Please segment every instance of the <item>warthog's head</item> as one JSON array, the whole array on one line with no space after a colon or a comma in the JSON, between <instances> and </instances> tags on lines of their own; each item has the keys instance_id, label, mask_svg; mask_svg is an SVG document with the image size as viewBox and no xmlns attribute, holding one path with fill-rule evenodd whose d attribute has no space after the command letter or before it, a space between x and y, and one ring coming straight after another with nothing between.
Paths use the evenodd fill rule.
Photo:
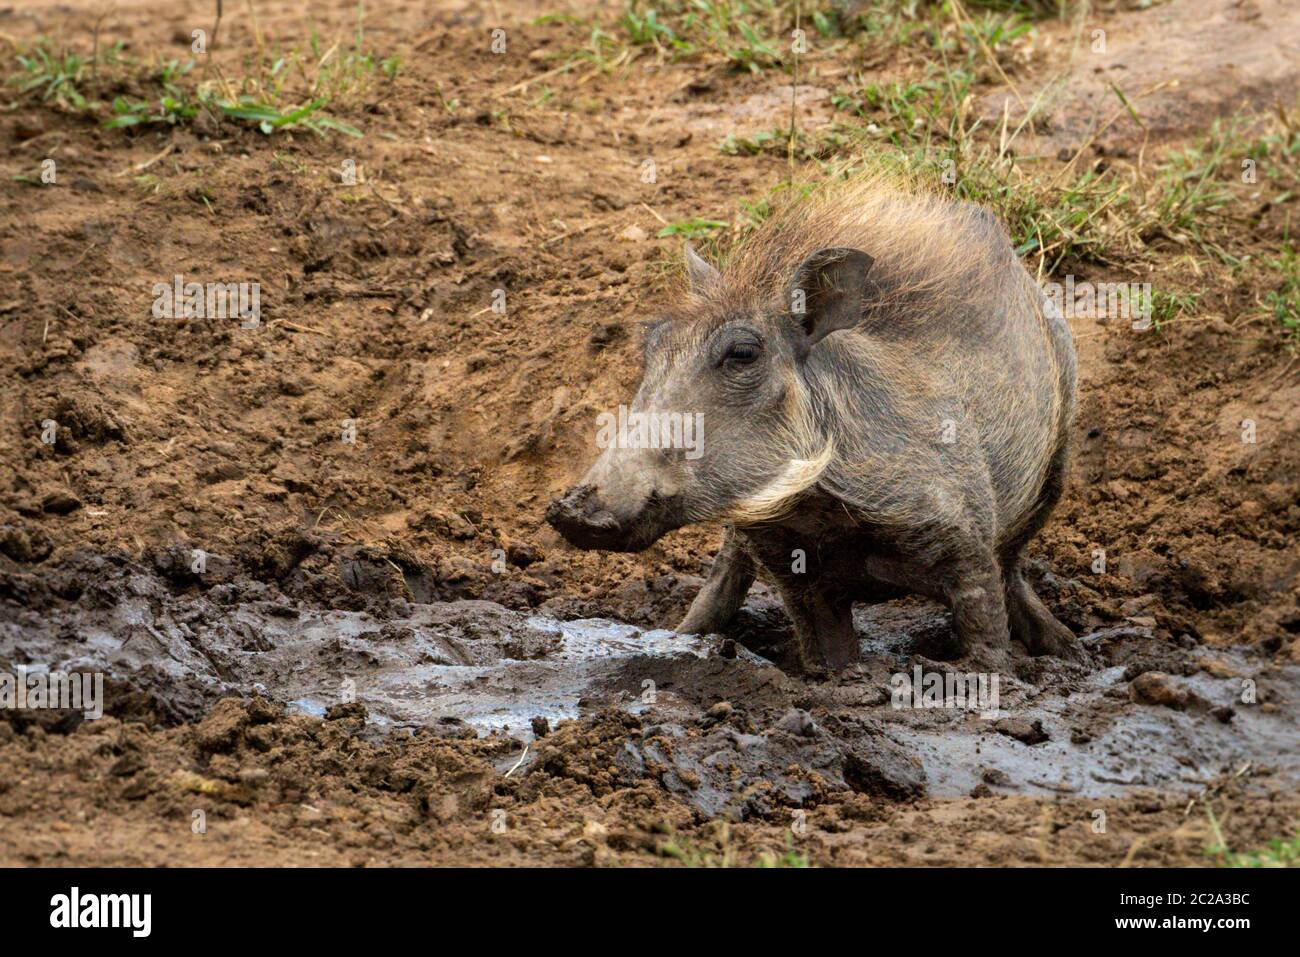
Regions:
<instances>
[{"instance_id":1,"label":"warthog's head","mask_svg":"<svg viewBox=\"0 0 1300 957\"><path fill-rule=\"evenodd\" d=\"M687 308L648 327L643 378L630 406L602 414L595 423L601 454L580 482L548 506L545 519L575 546L629 552L643 549L671 530L700 521L758 522L782 513L794 497L815 483L835 452L817 424L805 376L807 359L821 338L860 322L872 258L855 249L831 248L814 251L773 294L756 297L727 287L721 275L688 246L686 252L691 294Z\"/></svg>"}]
</instances>

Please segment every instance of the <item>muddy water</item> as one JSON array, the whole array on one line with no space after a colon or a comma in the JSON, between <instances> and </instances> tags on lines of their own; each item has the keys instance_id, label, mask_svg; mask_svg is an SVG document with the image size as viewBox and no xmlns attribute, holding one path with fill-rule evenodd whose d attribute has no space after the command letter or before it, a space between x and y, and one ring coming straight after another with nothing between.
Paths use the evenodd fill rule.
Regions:
<instances>
[{"instance_id":1,"label":"muddy water","mask_svg":"<svg viewBox=\"0 0 1300 957\"><path fill-rule=\"evenodd\" d=\"M1102 722L1093 719L1114 710L1115 697L1126 703L1129 695L1124 667L1111 667L1092 676L1080 692L1067 697L1049 696L976 719L993 724L1001 717L1040 722L1047 740L1031 745L1003 733L987 733L969 726L900 730L898 738L918 756L926 769L932 795L965 794L982 781L1028 793L1061 793L1085 796L1117 794L1137 787L1175 790L1198 789L1216 774L1266 764L1287 780L1300 781L1300 751L1294 719L1252 707L1238 707L1226 723L1200 706L1176 710L1165 706L1131 705ZM1229 701L1241 691L1241 681L1218 680L1199 675L1179 682L1191 692L1206 701ZM1277 682L1293 691L1300 686L1300 668L1289 666Z\"/></svg>"},{"instance_id":2,"label":"muddy water","mask_svg":"<svg viewBox=\"0 0 1300 957\"><path fill-rule=\"evenodd\" d=\"M1245 681L1253 680L1255 693L1275 701L1293 701L1300 686L1300 667L1286 666L1259 674L1260 666L1238 653L1194 649L1176 654L1154 642L1145 628L1116 628L1081 637L1099 660L1097 667L1072 674L1066 670L1000 678L999 708L894 709L891 702L882 706L891 734L923 763L930 795L964 795L983 782L994 790L1100 796L1141 788L1180 790L1199 788L1211 777L1246 765L1271 767L1287 780L1300 781L1300 725L1289 708L1242 703ZM913 673L907 655L914 635L930 634L947 624L934 606L907 607L892 603L859 610L855 617L867 661L892 654L899 672ZM1133 702L1129 683L1145 660L1179 672L1166 682L1184 699L1161 705ZM1104 665L1126 645L1152 648L1136 652L1130 665ZM1214 665L1218 679L1199 669L1201 660Z\"/></svg>"},{"instance_id":3,"label":"muddy water","mask_svg":"<svg viewBox=\"0 0 1300 957\"><path fill-rule=\"evenodd\" d=\"M415 726L451 717L484 733L498 732L531 739L534 718L544 718L549 723L581 717L579 702L593 683L616 674L630 656L649 656L671 660L683 657L707 658L716 641L659 630L646 631L629 625L598 619L561 622L538 616L517 616L487 602L461 602L420 607L411 618L395 624L411 633L399 648L376 649L366 635L374 630L364 616L346 613L310 625L307 631L331 630L342 646L360 658L375 658L375 665L352 676L349 688L366 707L372 720L382 725ZM500 647L502 656L484 663L474 663L487 649L465 650L464 637L448 631L446 626L466 617L492 622L488 627L500 632L488 641ZM335 689L324 688L308 674L287 689L294 707L319 715L340 698ZM639 698L628 705L631 711L643 710ZM301 640L291 643L301 651Z\"/></svg>"},{"instance_id":4,"label":"muddy water","mask_svg":"<svg viewBox=\"0 0 1300 957\"><path fill-rule=\"evenodd\" d=\"M431 726L459 733L502 734L527 742L558 722L613 707L638 714L647 730L627 756L640 767L651 760L680 772L683 791L707 813L726 813L737 790L760 783L802 802L810 785L789 768L814 769L832 785L891 795L957 796L981 787L1000 792L1109 795L1140 787L1187 791L1249 762L1286 782L1300 782L1300 731L1290 702L1300 693L1300 666L1266 666L1241 654L1156 643L1143 628L1121 627L1083 637L1097 659L1092 670L1025 658L1017 675L999 675L998 698L975 707L894 707L892 676L949 669L924 655L948 626L938 607L914 601L859 608L855 621L862 639L863 663L830 680L807 681L788 675L766 658L720 636L688 636L600 619L560 621L479 600L424 604L395 600L384 614L303 607L252 584L178 591L144 568L112 570L78 599L0 622L0 661L36 668L104 670L111 678L107 710L115 712L114 696L143 689L161 700L165 715L194 718L222 696L259 693L299 711L323 716L331 706L356 701L365 706L374 732ZM745 610L753 620L773 620L772 599L756 590ZM1139 703L1130 684L1137 678L1155 683ZM1241 700L1251 681L1259 703Z\"/></svg>"}]
</instances>

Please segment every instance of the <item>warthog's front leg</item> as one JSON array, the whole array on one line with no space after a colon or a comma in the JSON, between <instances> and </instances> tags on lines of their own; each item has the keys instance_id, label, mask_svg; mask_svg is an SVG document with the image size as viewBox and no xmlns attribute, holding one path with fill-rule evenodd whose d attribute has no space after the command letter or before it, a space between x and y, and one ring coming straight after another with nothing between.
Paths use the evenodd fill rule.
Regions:
<instances>
[{"instance_id":1,"label":"warthog's front leg","mask_svg":"<svg viewBox=\"0 0 1300 957\"><path fill-rule=\"evenodd\" d=\"M785 608L793 623L802 665L807 670L823 669L837 671L859 660L860 650L852 619L852 601L820 586L817 582L799 582L788 576L780 579L781 591Z\"/></svg>"},{"instance_id":2,"label":"warthog's front leg","mask_svg":"<svg viewBox=\"0 0 1300 957\"><path fill-rule=\"evenodd\" d=\"M707 579L694 600L687 614L675 630L684 634L703 634L719 632L731 621L742 604L756 576L756 566L753 559L743 546L733 526L726 526L721 547L713 562Z\"/></svg>"}]
</instances>

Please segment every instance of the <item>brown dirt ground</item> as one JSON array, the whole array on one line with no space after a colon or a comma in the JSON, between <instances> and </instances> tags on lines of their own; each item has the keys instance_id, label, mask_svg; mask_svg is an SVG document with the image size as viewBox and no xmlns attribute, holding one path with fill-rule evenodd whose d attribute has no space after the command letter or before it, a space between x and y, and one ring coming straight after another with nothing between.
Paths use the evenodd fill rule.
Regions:
<instances>
[{"instance_id":1,"label":"brown dirt ground","mask_svg":"<svg viewBox=\"0 0 1300 957\"><path fill-rule=\"evenodd\" d=\"M347 120L366 130L362 140L234 129L118 131L25 103L0 118L0 366L5 372L0 407L0 617L64 607L92 593L105 574L93 555L165 570L169 549L202 547L228 569L225 581L257 583L296 604L384 613L390 599L485 599L562 618L603 616L644 626L668 626L683 610L715 547L716 529L684 529L636 556L570 550L540 520L545 504L586 466L592 417L630 396L638 376L637 329L669 281L678 240L654 238L663 221L730 217L738 199L759 196L786 173L782 157L721 155L716 140L749 122L768 129L788 114L789 79L774 70L751 77L701 63L659 64L645 57L613 76L580 68L542 78L574 34L562 24L534 25L529 4L499 4L512 55L491 55L477 8L396 3L368 16L368 41L403 54L405 72ZM750 863L794 845L815 864L1200 864L1208 836L1184 795L1143 791L1102 799L1001 794L900 800L866 790L817 794L806 832L792 839L787 810L722 825L693 810L653 776L623 776L616 758L643 723L600 708L540 739L528 773L507 777L515 742L427 730L383 737L347 709L316 719L255 698L217 704L203 721L124 693L106 718L65 733L38 723L0 722L0 864L640 864L675 860ZM1094 322L1077 325L1083 376L1074 473L1064 503L1032 550L1040 571L1088 582L1055 595L1054 611L1080 632L1148 618L1167 645L1244 646L1267 668L1300 663L1298 379L1286 353L1235 324L1258 300L1200 254L1174 247L1147 272L1069 265L1083 279L1141 280L1193 273L1203 294L1197 318L1143 339ZM175 275L261 280L264 329L150 318L151 285ZM1230 844L1246 849L1288 832L1300 816L1293 788L1219 781ZM147 1L117 6L100 28L135 51L186 51L191 25L179 10ZM97 13L79 4L0 12L0 31L20 39L50 32L87 47ZM301 2L258 5L261 31L287 44L304 42ZM1295 197L1230 240L1239 248L1276 249ZM216 60L234 72L251 27L235 16L224 21ZM394 575L352 588L339 570L359 553ZM15 180L47 156L59 162L60 186L38 190ZM315 12L323 33L351 29L351 4ZM364 170L366 186L342 186L336 170L350 157ZM68 424L54 449L37 441L44 418ZM1209 124L1210 109L1178 120L1189 138ZM1259 80L1294 101L1294 73ZM210 815L205 835L190 832L196 794ZM141 189L132 167L151 162L158 190ZM846 64L813 60L810 86ZM346 418L359 423L355 446L336 441ZM1107 549L1109 573L1089 574L1096 547ZM509 290L506 315L489 310L494 288ZM1014 75L1025 86L1043 74L1031 59ZM1239 441L1241 419L1257 420L1258 442ZM638 178L645 157L656 158L657 183ZM1153 45L1148 55L1175 64L1178 50ZM511 556L505 575L491 571L496 548ZM1111 820L1104 835L1091 829L1097 807ZM1047 22L1039 35L1062 37L1068 26Z\"/></svg>"}]
</instances>

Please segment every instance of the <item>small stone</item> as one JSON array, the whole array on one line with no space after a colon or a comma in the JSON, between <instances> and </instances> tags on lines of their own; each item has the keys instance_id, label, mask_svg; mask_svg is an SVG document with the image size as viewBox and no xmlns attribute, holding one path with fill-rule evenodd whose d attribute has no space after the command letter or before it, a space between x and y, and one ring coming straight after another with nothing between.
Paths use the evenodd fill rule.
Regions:
<instances>
[{"instance_id":1,"label":"small stone","mask_svg":"<svg viewBox=\"0 0 1300 957\"><path fill-rule=\"evenodd\" d=\"M628 242L644 242L648 237L647 232L638 225L632 224L619 233L617 238L621 241Z\"/></svg>"},{"instance_id":2,"label":"small stone","mask_svg":"<svg viewBox=\"0 0 1300 957\"><path fill-rule=\"evenodd\" d=\"M1141 674L1132 679L1129 686L1129 698L1136 703L1167 707L1182 711L1188 704L1188 692L1179 686L1171 676L1163 672L1149 671Z\"/></svg>"},{"instance_id":3,"label":"small stone","mask_svg":"<svg viewBox=\"0 0 1300 957\"><path fill-rule=\"evenodd\" d=\"M520 568L525 568L543 558L543 553L536 546L526 542L510 542L506 549L507 558L510 564Z\"/></svg>"},{"instance_id":4,"label":"small stone","mask_svg":"<svg viewBox=\"0 0 1300 957\"><path fill-rule=\"evenodd\" d=\"M727 701L721 701L710 707L706 713L707 717L715 721L719 721L724 720L731 715L734 709L731 703Z\"/></svg>"},{"instance_id":5,"label":"small stone","mask_svg":"<svg viewBox=\"0 0 1300 957\"><path fill-rule=\"evenodd\" d=\"M1199 662L1199 666L1202 671L1215 677L1224 679L1240 677L1241 673L1228 662L1221 658L1206 657Z\"/></svg>"},{"instance_id":6,"label":"small stone","mask_svg":"<svg viewBox=\"0 0 1300 957\"><path fill-rule=\"evenodd\" d=\"M994 723L993 728L997 732L1019 740L1028 745L1034 745L1050 740L1049 736L1043 727L1041 719L1030 719L1023 717L1009 717L1001 719Z\"/></svg>"},{"instance_id":7,"label":"small stone","mask_svg":"<svg viewBox=\"0 0 1300 957\"><path fill-rule=\"evenodd\" d=\"M982 780L985 784L1001 787L1006 787L1010 786L1011 782L1010 776L1000 769L994 768L986 768L982 774Z\"/></svg>"},{"instance_id":8,"label":"small stone","mask_svg":"<svg viewBox=\"0 0 1300 957\"><path fill-rule=\"evenodd\" d=\"M776 724L777 729L796 736L805 737L813 737L816 732L816 724L808 712L797 708L786 713Z\"/></svg>"},{"instance_id":9,"label":"small stone","mask_svg":"<svg viewBox=\"0 0 1300 957\"><path fill-rule=\"evenodd\" d=\"M82 506L81 500L72 493L61 490L50 493L42 501L42 510L47 513L61 515L69 514Z\"/></svg>"},{"instance_id":10,"label":"small stone","mask_svg":"<svg viewBox=\"0 0 1300 957\"><path fill-rule=\"evenodd\" d=\"M541 738L550 733L550 727L548 719L543 716L536 716L531 719L531 728L532 732L536 738Z\"/></svg>"},{"instance_id":11,"label":"small stone","mask_svg":"<svg viewBox=\"0 0 1300 957\"><path fill-rule=\"evenodd\" d=\"M725 721L732 713L734 709L730 702L723 701L715 704L708 709L701 720L701 724L705 727L711 727Z\"/></svg>"}]
</instances>

